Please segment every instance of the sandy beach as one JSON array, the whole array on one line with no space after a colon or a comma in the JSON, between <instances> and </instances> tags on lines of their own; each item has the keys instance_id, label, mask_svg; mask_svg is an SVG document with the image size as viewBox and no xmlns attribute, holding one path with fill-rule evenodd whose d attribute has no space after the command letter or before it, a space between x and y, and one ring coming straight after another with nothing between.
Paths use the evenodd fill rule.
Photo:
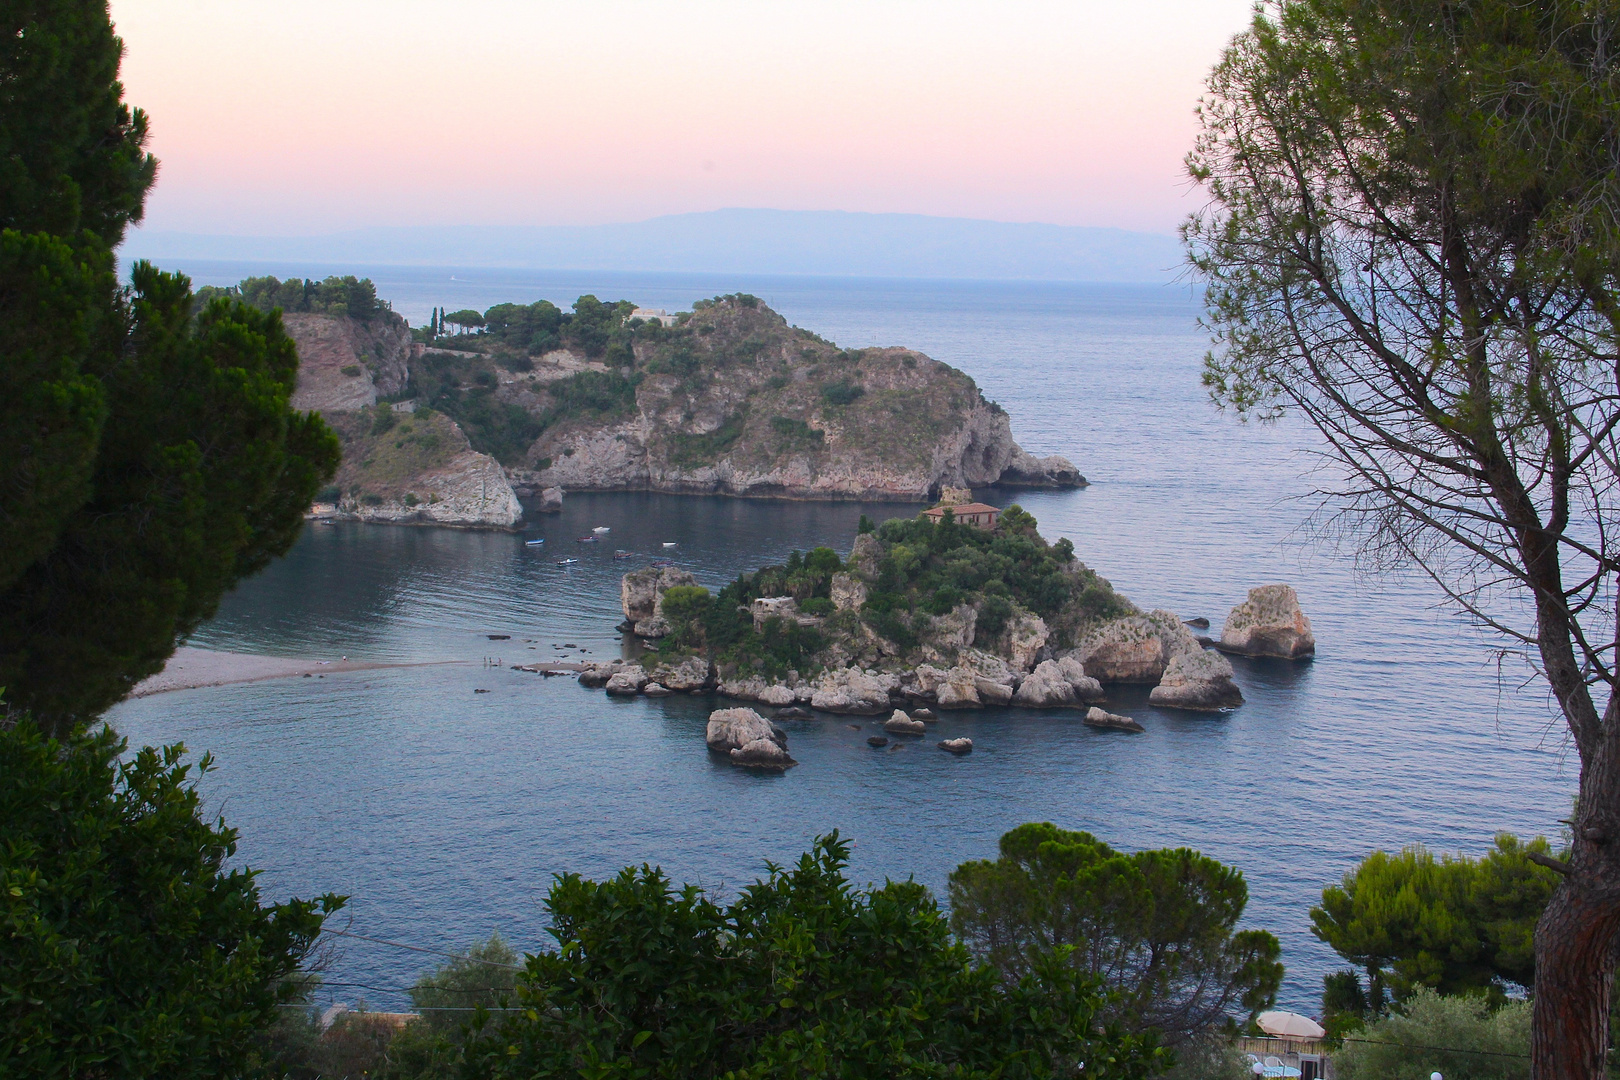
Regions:
<instances>
[{"instance_id":1,"label":"sandy beach","mask_svg":"<svg viewBox=\"0 0 1620 1080\"><path fill-rule=\"evenodd\" d=\"M338 659L320 660L231 653L184 646L176 650L163 671L139 683L130 696L139 697L171 691L284 678L325 675L337 673L424 665Z\"/></svg>"}]
</instances>

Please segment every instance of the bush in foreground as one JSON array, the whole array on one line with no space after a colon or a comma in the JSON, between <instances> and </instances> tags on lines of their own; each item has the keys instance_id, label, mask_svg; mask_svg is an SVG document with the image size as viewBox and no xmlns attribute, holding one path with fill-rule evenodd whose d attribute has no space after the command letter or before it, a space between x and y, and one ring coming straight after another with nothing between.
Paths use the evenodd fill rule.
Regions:
<instances>
[{"instance_id":1,"label":"bush in foreground","mask_svg":"<svg viewBox=\"0 0 1620 1080\"><path fill-rule=\"evenodd\" d=\"M1481 995L1443 996L1425 987L1414 990L1400 1012L1372 1023L1346 1039L1343 1049L1334 1056L1335 1076L1342 1080L1424 1080L1437 1071L1449 1080L1528 1080L1530 1072L1531 1005L1526 1001L1512 1001L1494 1010Z\"/></svg>"},{"instance_id":2,"label":"bush in foreground","mask_svg":"<svg viewBox=\"0 0 1620 1080\"><path fill-rule=\"evenodd\" d=\"M236 848L236 830L204 819L183 747L147 748L122 761L125 743L109 730L48 740L26 719L0 735L0 963L0 1057L6 1074L39 1078L118 1077L209 1078L232 1075L248 1061L257 1034L274 1022L279 1006L295 992L294 975L315 941L325 917L344 903L338 896L261 906L253 870L225 868ZM210 767L204 756L196 774Z\"/></svg>"},{"instance_id":3,"label":"bush in foreground","mask_svg":"<svg viewBox=\"0 0 1620 1080\"><path fill-rule=\"evenodd\" d=\"M775 867L724 908L691 885L677 891L656 867L631 868L600 884L569 875L558 878L547 899L559 950L531 957L516 990L517 1011L472 1036L467 1045L468 1075L487 1078L609 1076L673 1077L1146 1077L1167 1063L1151 1038L1100 1026L1098 985L1055 956L1012 984L952 940L944 917L925 888L910 881L857 890L843 876L850 846L835 834L821 839L791 868Z\"/></svg>"}]
</instances>

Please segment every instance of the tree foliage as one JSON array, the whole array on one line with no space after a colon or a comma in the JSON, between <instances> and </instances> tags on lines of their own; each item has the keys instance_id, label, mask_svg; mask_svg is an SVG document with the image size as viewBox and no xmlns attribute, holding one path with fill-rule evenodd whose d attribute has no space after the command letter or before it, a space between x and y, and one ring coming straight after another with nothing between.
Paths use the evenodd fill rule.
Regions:
<instances>
[{"instance_id":1,"label":"tree foliage","mask_svg":"<svg viewBox=\"0 0 1620 1080\"><path fill-rule=\"evenodd\" d=\"M0 680L13 704L57 729L90 719L126 695L137 681L161 669L176 643L211 615L229 587L287 549L302 525L302 513L338 463L338 443L318 417L289 409L298 357L277 316L218 299L194 318L188 280L137 262L129 311L131 357L99 380L108 402L85 501L63 519L53 546L0 591Z\"/></svg>"},{"instance_id":2,"label":"tree foliage","mask_svg":"<svg viewBox=\"0 0 1620 1080\"><path fill-rule=\"evenodd\" d=\"M0 1052L9 1074L42 1078L149 1076L211 1078L226 1075L248 1059L255 1037L296 989L290 979L316 939L325 916L343 904L338 896L261 906L254 871L226 867L236 849L236 830L203 818L194 782L211 764L205 756L194 772L183 762L184 747L146 748L120 761L125 744L107 729L50 741L25 719L0 735L0 820L6 823L0 863Z\"/></svg>"},{"instance_id":3,"label":"tree foliage","mask_svg":"<svg viewBox=\"0 0 1620 1080\"><path fill-rule=\"evenodd\" d=\"M1395 855L1375 851L1345 875L1342 884L1324 889L1322 905L1312 909L1313 934L1366 973L1366 1009L1380 1015L1390 997L1398 1004L1424 986L1446 995L1477 993L1501 998L1504 982L1525 991L1535 988L1534 927L1560 879L1556 872L1529 859L1529 851L1551 858L1545 838L1525 843L1508 834L1499 834L1491 851L1479 859L1461 855L1436 857L1419 845L1408 846Z\"/></svg>"},{"instance_id":4,"label":"tree foliage","mask_svg":"<svg viewBox=\"0 0 1620 1080\"><path fill-rule=\"evenodd\" d=\"M136 263L130 290L119 290L110 252L137 219L156 164L144 150L146 119L124 105L116 74L122 49L102 4L42 2L7 9L0 47L0 418L0 677L10 704L56 732L97 715L162 665L178 639L196 627L230 586L291 544L310 499L337 465L337 445L318 419L289 410L297 358L277 319L237 305L211 302L195 318L187 279Z\"/></svg>"},{"instance_id":5,"label":"tree foliage","mask_svg":"<svg viewBox=\"0 0 1620 1080\"><path fill-rule=\"evenodd\" d=\"M8 5L0 18L0 219L0 230L51 234L79 245L82 232L93 238L92 247L113 248L122 240L126 226L141 221L145 196L155 177L157 162L146 150L147 117L124 103L118 72L124 46L114 32L105 4L73 0L25 0Z\"/></svg>"},{"instance_id":6,"label":"tree foliage","mask_svg":"<svg viewBox=\"0 0 1620 1080\"><path fill-rule=\"evenodd\" d=\"M1273 1003L1283 974L1278 940L1267 931L1235 929L1248 900L1243 874L1186 848L1120 853L1089 834L1031 822L1002 836L999 859L966 862L952 873L949 884L953 926L971 949L1010 979L1020 979L1054 951L1072 949L1068 960L1077 970L1099 978L1112 996L1104 1014L1130 1030L1157 1030L1172 1045L1252 1017Z\"/></svg>"},{"instance_id":7,"label":"tree foliage","mask_svg":"<svg viewBox=\"0 0 1620 1080\"><path fill-rule=\"evenodd\" d=\"M1039 965L1024 979L1008 984L951 940L943 915L923 887L909 881L856 890L844 876L849 846L835 835L822 839L791 868L775 867L724 908L691 885L676 891L655 867L628 868L609 882L559 876L546 901L558 950L530 957L513 1012L475 1038L468 1046L469 1075L481 1077L966 1077L1145 1076L1160 1060L1151 1040L1099 1028L1094 985L1061 961Z\"/></svg>"},{"instance_id":8,"label":"tree foliage","mask_svg":"<svg viewBox=\"0 0 1620 1080\"><path fill-rule=\"evenodd\" d=\"M205 306L217 298L238 299L249 306L266 313L278 308L287 313L311 312L336 316L348 316L365 323L391 309L388 303L378 298L374 284L369 278L361 279L352 275L334 276L321 280L292 278L283 281L271 276L245 278L239 285L224 288L205 286L197 291L198 306Z\"/></svg>"},{"instance_id":9,"label":"tree foliage","mask_svg":"<svg viewBox=\"0 0 1620 1080\"><path fill-rule=\"evenodd\" d=\"M1285 0L1260 12L1212 72L1191 168L1212 201L1185 229L1217 346L1205 368L1216 401L1258 417L1296 409L1320 431L1340 479L1325 492L1335 517L1374 565L1415 564L1464 609L1518 647L1546 680L1581 760L1581 786L1570 863L1538 930L1537 1069L1549 1075L1596 1076L1604 1066L1607 1001L1620 931L1620 755L1620 638L1616 618L1620 579L1620 203L1620 67L1613 62L1620 6L1611 0Z\"/></svg>"}]
</instances>

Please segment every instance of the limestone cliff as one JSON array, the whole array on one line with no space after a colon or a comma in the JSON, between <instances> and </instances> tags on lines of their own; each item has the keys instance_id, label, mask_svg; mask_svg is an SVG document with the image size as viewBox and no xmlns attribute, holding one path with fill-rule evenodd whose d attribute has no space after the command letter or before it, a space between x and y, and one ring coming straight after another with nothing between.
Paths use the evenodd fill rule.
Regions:
<instances>
[{"instance_id":1,"label":"limestone cliff","mask_svg":"<svg viewBox=\"0 0 1620 1080\"><path fill-rule=\"evenodd\" d=\"M412 345L410 332L403 318L388 310L365 322L349 317L304 312L283 314L283 323L298 346L300 363L298 381L292 401L294 408L323 412L354 410L376 404L378 398L399 395L409 378L408 364Z\"/></svg>"},{"instance_id":2,"label":"limestone cliff","mask_svg":"<svg viewBox=\"0 0 1620 1080\"><path fill-rule=\"evenodd\" d=\"M523 512L506 474L494 457L473 450L465 433L453 420L430 410L402 414L378 398L397 396L406 388L413 345L405 320L389 310L366 320L309 312L284 314L284 323L299 349L299 380L291 403L297 408L321 412L343 442L343 462L317 516L374 522L434 524L467 527L511 528L521 521Z\"/></svg>"},{"instance_id":3,"label":"limestone cliff","mask_svg":"<svg viewBox=\"0 0 1620 1080\"><path fill-rule=\"evenodd\" d=\"M337 499L332 509L321 516L381 523L513 528L522 520L522 509L500 465L490 456L472 451L462 430L450 419L427 409L397 414L387 403L364 410L327 413L326 419L343 441L343 460L335 481Z\"/></svg>"},{"instance_id":4,"label":"limestone cliff","mask_svg":"<svg viewBox=\"0 0 1620 1080\"><path fill-rule=\"evenodd\" d=\"M601 336L531 355L470 335L457 356L438 351L413 360L413 381L428 403L460 419L474 441L499 455L522 488L560 487L565 490L636 490L827 499L926 500L945 486L1074 487L1086 481L1063 457L1035 458L1016 445L1004 410L984 398L970 376L913 350L898 348L846 350L794 326L750 296L733 296L700 303L671 328L655 323L629 326L604 349Z\"/></svg>"}]
</instances>

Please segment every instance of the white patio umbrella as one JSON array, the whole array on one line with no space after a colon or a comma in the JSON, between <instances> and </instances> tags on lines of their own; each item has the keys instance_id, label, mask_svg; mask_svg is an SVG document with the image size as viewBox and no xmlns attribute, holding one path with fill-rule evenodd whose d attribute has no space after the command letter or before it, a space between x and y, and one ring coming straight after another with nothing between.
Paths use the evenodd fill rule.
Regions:
<instances>
[{"instance_id":1,"label":"white patio umbrella","mask_svg":"<svg viewBox=\"0 0 1620 1080\"><path fill-rule=\"evenodd\" d=\"M1257 1018L1258 1025L1268 1036L1314 1040L1325 1037L1325 1030L1311 1018L1294 1012L1280 1010L1263 1012Z\"/></svg>"}]
</instances>

